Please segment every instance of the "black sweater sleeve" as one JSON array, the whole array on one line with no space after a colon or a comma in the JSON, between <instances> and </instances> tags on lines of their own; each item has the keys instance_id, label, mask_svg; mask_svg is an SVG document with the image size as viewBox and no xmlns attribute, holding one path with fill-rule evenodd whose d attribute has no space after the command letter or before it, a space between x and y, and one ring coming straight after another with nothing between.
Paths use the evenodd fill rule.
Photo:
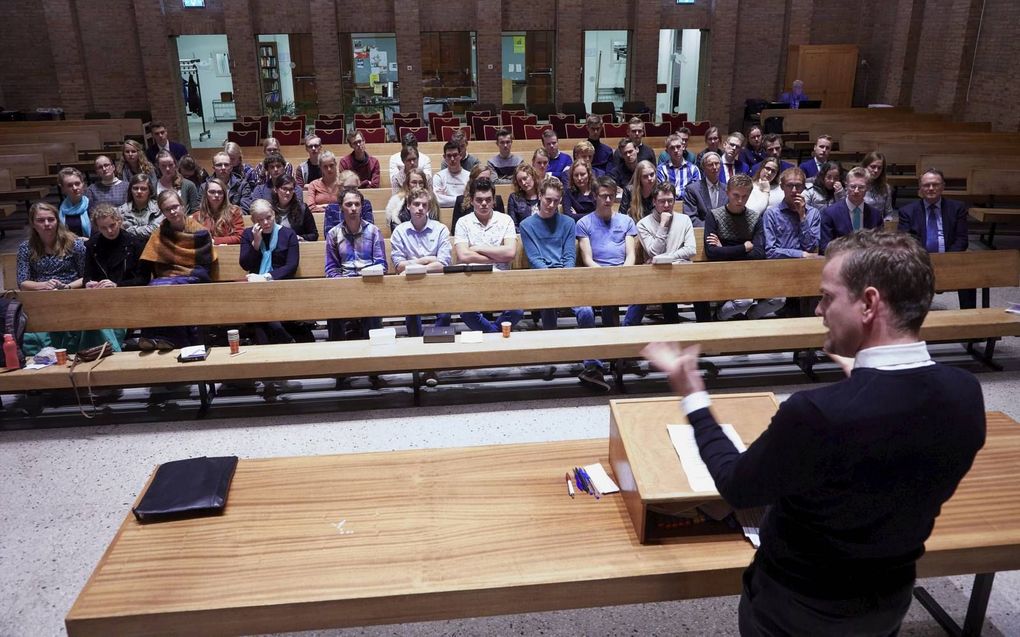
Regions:
<instances>
[{"instance_id":1,"label":"black sweater sleeve","mask_svg":"<svg viewBox=\"0 0 1020 637\"><path fill-rule=\"evenodd\" d=\"M705 239L704 246L705 253L710 261L722 261L743 260L749 257L742 244L729 246L724 245L720 246L713 246L708 244L707 237L711 234L716 234L718 237L718 227L715 218L712 214L707 214L705 218L704 235Z\"/></svg>"}]
</instances>

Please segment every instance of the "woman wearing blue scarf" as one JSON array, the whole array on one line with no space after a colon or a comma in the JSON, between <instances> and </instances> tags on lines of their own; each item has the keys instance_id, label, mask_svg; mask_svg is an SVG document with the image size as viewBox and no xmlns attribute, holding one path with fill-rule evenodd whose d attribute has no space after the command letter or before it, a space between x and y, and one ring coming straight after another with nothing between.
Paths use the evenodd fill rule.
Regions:
<instances>
[{"instance_id":1,"label":"woman wearing blue scarf","mask_svg":"<svg viewBox=\"0 0 1020 637\"><path fill-rule=\"evenodd\" d=\"M71 167L65 167L58 172L58 181L65 198L60 204L59 213L59 219L66 228L75 234L86 239L91 236L91 224L88 212L89 204L89 198L84 195L86 189L84 176L78 169Z\"/></svg>"},{"instance_id":2,"label":"woman wearing blue scarf","mask_svg":"<svg viewBox=\"0 0 1020 637\"><path fill-rule=\"evenodd\" d=\"M276 222L275 212L271 203L263 199L253 201L250 210L253 226L246 228L242 234L239 261L242 268L249 272L248 282L261 282L293 278L299 263L299 251L297 234L290 228L285 227ZM295 341L279 321L255 325L256 340L259 344L272 343L289 343Z\"/></svg>"}]
</instances>

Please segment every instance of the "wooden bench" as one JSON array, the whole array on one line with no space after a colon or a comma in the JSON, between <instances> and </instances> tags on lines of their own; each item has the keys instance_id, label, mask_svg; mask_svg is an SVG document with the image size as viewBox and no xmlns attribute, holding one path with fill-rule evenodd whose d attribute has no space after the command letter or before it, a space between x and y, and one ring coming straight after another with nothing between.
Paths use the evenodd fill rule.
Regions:
<instances>
[{"instance_id":1,"label":"wooden bench","mask_svg":"<svg viewBox=\"0 0 1020 637\"><path fill-rule=\"evenodd\" d=\"M763 126L768 119L781 118L784 134L807 133L812 122L821 119L830 119L838 116L843 118L864 121L880 121L884 119L901 118L907 119L916 118L945 118L938 114L914 113L912 107L880 108L870 109L857 107L852 108L792 109L763 109L760 114L760 121Z\"/></svg>"},{"instance_id":2,"label":"wooden bench","mask_svg":"<svg viewBox=\"0 0 1020 637\"><path fill-rule=\"evenodd\" d=\"M197 635L270 633L628 604L740 594L741 574L754 557L754 550L738 531L647 545L639 544L622 495L568 499L562 478L565 468L584 462L599 462L611 472L608 439L266 459L240 459L225 510L221 516L143 525L126 512L124 521L65 618L70 637L147 635L159 631ZM982 626L994 572L1020 569L1020 501L1014 496L1020 488L1020 425L1002 413L988 413L986 443L953 495L942 508L917 569L921 578L978 573L966 624ZM713 397L713 409L722 422L766 423L776 407L768 393ZM683 420L674 398L659 402L614 401L613 410L643 416L659 426Z\"/></svg>"},{"instance_id":3,"label":"wooden bench","mask_svg":"<svg viewBox=\"0 0 1020 637\"><path fill-rule=\"evenodd\" d=\"M42 154L47 165L77 161L77 145L71 142L43 142L39 143L13 144L0 144L0 156L27 154Z\"/></svg>"},{"instance_id":4,"label":"wooden bench","mask_svg":"<svg viewBox=\"0 0 1020 637\"><path fill-rule=\"evenodd\" d=\"M0 145L29 144L43 142L58 142L73 143L78 150L101 148L101 131L94 129L84 129L84 128L57 132L52 131L0 133Z\"/></svg>"},{"instance_id":5,"label":"wooden bench","mask_svg":"<svg viewBox=\"0 0 1020 637\"><path fill-rule=\"evenodd\" d=\"M4 122L0 123L0 134L9 131L60 131L81 128L96 128L108 131L103 141L121 142L128 137L143 139L146 133L142 120L135 118L109 118L97 120L65 120Z\"/></svg>"}]
</instances>

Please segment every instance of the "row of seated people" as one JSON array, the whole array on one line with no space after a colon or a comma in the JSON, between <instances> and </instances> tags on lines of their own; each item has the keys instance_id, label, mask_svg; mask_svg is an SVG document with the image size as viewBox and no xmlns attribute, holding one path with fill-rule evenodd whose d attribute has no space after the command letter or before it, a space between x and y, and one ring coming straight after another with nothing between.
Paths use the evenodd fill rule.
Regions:
<instances>
[{"instance_id":1,"label":"row of seated people","mask_svg":"<svg viewBox=\"0 0 1020 637\"><path fill-rule=\"evenodd\" d=\"M394 228L391 240L392 260L398 274L412 261L434 270L449 264L452 253L460 263L491 263L498 270L508 269L515 255L518 234L532 268L574 267L578 250L585 267L634 265L638 239L648 262L665 253L671 261L688 261L695 253L692 216L674 212L675 192L673 183L654 181L648 197L637 180L631 197L651 198L653 208L647 213L636 201L628 213L614 212L618 184L606 175L595 180L595 210L578 218L561 212L565 189L559 180L549 175L540 183L537 209L519 220L495 210L493 180L480 176L469 185L470 213L458 218L452 238L447 227L434 219L435 196L412 171L411 188L404 201L409 217ZM158 194L156 205L163 218L143 242L140 233L125 231L122 213L106 203L80 221L95 225L97 232L87 243L66 228L60 209L37 202L30 211L31 235L19 248L17 277L20 289L39 290L148 284L156 285L208 282L218 224L210 228L201 209L190 216L181 193L171 187ZM760 213L746 206L755 189L751 177L737 172L726 182L726 200L705 215L704 249L708 260L814 257L823 252L829 240L852 231L881 226L882 214L864 201L868 180L866 170L857 167L847 177L846 198L819 211L806 205L804 170L790 167L779 176L784 199ZM326 233L325 277L359 276L366 267L388 268L380 230L363 216L363 195L353 187L340 192L341 222ZM284 224L272 202L260 199L252 204L254 226L240 231L241 265L251 273L249 281L267 281L292 277L298 265L298 233ZM966 248L966 212L941 197L944 180L934 169L921 176L922 205L904 207L900 214L900 228L917 236L929 251L952 251ZM785 299L742 299L721 304L718 318L767 316L783 307ZM495 333L504 320L514 324L524 315L521 309L507 309L493 321L478 312L461 313L461 320L472 329ZM581 380L594 387L604 387L602 363L586 360ZM179 328L160 335L177 347L192 342L196 332ZM265 343L290 340L286 326L271 324L262 329ZM579 328L595 326L595 309L573 308ZM645 308L635 304L627 309L622 324L635 325L642 322ZM205 191L204 203L223 197L223 183L216 178ZM619 324L618 308L598 308L604 325ZM709 304L697 303L694 310L698 320L711 320ZM663 310L666 321L679 321L676 304L665 304ZM420 317L407 317L409 335L421 334ZM543 328L555 327L556 311L542 312ZM379 319L364 319L362 333L379 324ZM450 317L440 313L437 324L448 324ZM40 335L38 342L55 341L52 335ZM72 336L59 336L67 344Z\"/></svg>"}]
</instances>

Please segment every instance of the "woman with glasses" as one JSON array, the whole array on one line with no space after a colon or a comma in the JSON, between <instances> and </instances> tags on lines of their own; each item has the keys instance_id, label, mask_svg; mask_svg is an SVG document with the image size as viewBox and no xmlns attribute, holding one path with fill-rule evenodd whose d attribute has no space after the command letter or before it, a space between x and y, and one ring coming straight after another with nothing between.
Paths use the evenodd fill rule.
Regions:
<instances>
[{"instance_id":1,"label":"woman with glasses","mask_svg":"<svg viewBox=\"0 0 1020 637\"><path fill-rule=\"evenodd\" d=\"M282 174L275 179L271 196L268 200L274 209L278 223L284 227L292 229L297 235L298 241L318 241L319 235L313 215L298 195L296 181L293 176Z\"/></svg>"},{"instance_id":2,"label":"woman with glasses","mask_svg":"<svg viewBox=\"0 0 1020 637\"><path fill-rule=\"evenodd\" d=\"M99 179L95 181L86 189L85 196L88 197L90 215L99 204L108 204L116 207L124 203L128 197L129 186L127 182L117 177L115 167L112 160L107 155L99 155L94 162L95 170Z\"/></svg>"}]
</instances>

